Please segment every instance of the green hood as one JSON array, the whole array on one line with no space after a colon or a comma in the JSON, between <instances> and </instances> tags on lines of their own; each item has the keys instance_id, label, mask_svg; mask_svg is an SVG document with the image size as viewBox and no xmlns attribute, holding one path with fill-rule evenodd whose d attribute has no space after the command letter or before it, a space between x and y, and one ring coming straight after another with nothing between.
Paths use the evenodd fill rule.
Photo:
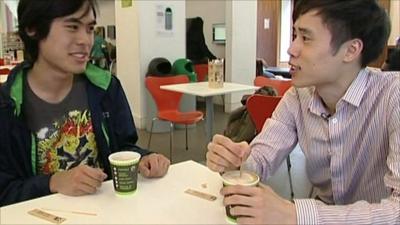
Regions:
<instances>
[{"instance_id":1,"label":"green hood","mask_svg":"<svg viewBox=\"0 0 400 225\"><path fill-rule=\"evenodd\" d=\"M92 84L106 91L110 84L112 76L110 72L101 69L93 65L88 63L85 72L83 73L88 79ZM12 85L10 89L10 95L15 103L15 109L14 113L18 116L20 115L23 98L23 77L26 70L24 69L18 69L15 73L11 79Z\"/></svg>"}]
</instances>

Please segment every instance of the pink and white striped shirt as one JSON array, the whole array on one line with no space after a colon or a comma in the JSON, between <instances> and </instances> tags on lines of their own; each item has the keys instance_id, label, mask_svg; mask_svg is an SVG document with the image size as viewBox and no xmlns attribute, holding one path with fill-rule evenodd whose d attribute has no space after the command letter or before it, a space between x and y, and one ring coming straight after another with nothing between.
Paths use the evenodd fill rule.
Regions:
<instances>
[{"instance_id":1,"label":"pink and white striped shirt","mask_svg":"<svg viewBox=\"0 0 400 225\"><path fill-rule=\"evenodd\" d=\"M364 224L400 224L400 79L398 73L385 73L363 69L352 83L345 94L336 105L336 113L328 118L328 112L313 87L305 88L291 88L285 95L277 107L271 119L267 119L262 131L251 143L251 154L244 166L255 171L265 180L278 169L281 164L298 143L304 153L306 160L306 171L316 193L322 201L311 199L295 199L298 224L343 224L347 223Z\"/></svg>"}]
</instances>

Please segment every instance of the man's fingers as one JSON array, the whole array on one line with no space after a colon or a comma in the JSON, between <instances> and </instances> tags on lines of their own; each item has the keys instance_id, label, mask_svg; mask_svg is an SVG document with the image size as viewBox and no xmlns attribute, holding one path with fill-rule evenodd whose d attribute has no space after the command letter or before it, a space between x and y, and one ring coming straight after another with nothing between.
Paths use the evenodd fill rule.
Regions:
<instances>
[{"instance_id":1,"label":"man's fingers","mask_svg":"<svg viewBox=\"0 0 400 225\"><path fill-rule=\"evenodd\" d=\"M237 219L237 223L240 224L246 225L247 224L261 224L256 222L254 217L238 217Z\"/></svg>"},{"instance_id":2,"label":"man's fingers","mask_svg":"<svg viewBox=\"0 0 400 225\"><path fill-rule=\"evenodd\" d=\"M85 182L83 182L79 184L78 190L86 194L91 194L96 193L97 189L97 186L93 186L93 184L89 184Z\"/></svg>"},{"instance_id":3,"label":"man's fingers","mask_svg":"<svg viewBox=\"0 0 400 225\"><path fill-rule=\"evenodd\" d=\"M159 170L158 176L160 177L165 175L167 171L170 164L170 160L165 157L161 155L157 155L159 156L157 157L159 166L160 167Z\"/></svg>"},{"instance_id":4,"label":"man's fingers","mask_svg":"<svg viewBox=\"0 0 400 225\"><path fill-rule=\"evenodd\" d=\"M247 206L243 206L239 205L240 206L235 206L230 209L230 211L231 215L236 216L249 216L254 217L256 214L255 210L252 208Z\"/></svg>"},{"instance_id":5,"label":"man's fingers","mask_svg":"<svg viewBox=\"0 0 400 225\"><path fill-rule=\"evenodd\" d=\"M207 161L207 167L214 171L219 172L224 172L226 168L229 168L230 166L228 162L220 157L220 156L211 151L208 151L206 155Z\"/></svg>"},{"instance_id":6,"label":"man's fingers","mask_svg":"<svg viewBox=\"0 0 400 225\"><path fill-rule=\"evenodd\" d=\"M100 182L103 182L104 180L107 176L101 169L97 168L93 168L86 165L85 165L80 168L84 174L91 178Z\"/></svg>"},{"instance_id":7,"label":"man's fingers","mask_svg":"<svg viewBox=\"0 0 400 225\"><path fill-rule=\"evenodd\" d=\"M255 187L239 185L234 185L232 186L227 186L222 188L220 193L225 196L235 194L247 196L254 196L259 195L262 191L260 187Z\"/></svg>"},{"instance_id":8,"label":"man's fingers","mask_svg":"<svg viewBox=\"0 0 400 225\"><path fill-rule=\"evenodd\" d=\"M210 142L209 146L212 150L213 153L217 155L215 157L213 160L220 165L227 167L231 167L233 165L238 168L241 164L242 160L239 156L235 154L224 146L222 145L211 143Z\"/></svg>"},{"instance_id":9,"label":"man's fingers","mask_svg":"<svg viewBox=\"0 0 400 225\"><path fill-rule=\"evenodd\" d=\"M224 205L244 205L248 207L253 207L257 205L257 202L255 198L251 196L248 196L240 194L231 194L233 195L226 196L224 197L223 202Z\"/></svg>"},{"instance_id":10,"label":"man's fingers","mask_svg":"<svg viewBox=\"0 0 400 225\"><path fill-rule=\"evenodd\" d=\"M145 159L144 161L142 160L139 164L139 170L141 174L145 177L149 177L150 173L150 171L147 165L147 161Z\"/></svg>"},{"instance_id":11,"label":"man's fingers","mask_svg":"<svg viewBox=\"0 0 400 225\"><path fill-rule=\"evenodd\" d=\"M218 144L223 146L231 152L237 157L241 158L244 156L245 152L245 151L243 148L243 142L239 144L234 142L229 138L222 135L216 134L213 138L213 143Z\"/></svg>"}]
</instances>

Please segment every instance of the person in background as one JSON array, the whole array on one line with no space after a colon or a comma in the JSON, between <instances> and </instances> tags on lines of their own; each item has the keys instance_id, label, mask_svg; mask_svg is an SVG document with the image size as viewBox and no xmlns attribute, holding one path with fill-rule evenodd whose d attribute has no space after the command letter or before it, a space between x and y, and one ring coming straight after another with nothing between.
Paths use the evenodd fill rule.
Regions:
<instances>
[{"instance_id":1,"label":"person in background","mask_svg":"<svg viewBox=\"0 0 400 225\"><path fill-rule=\"evenodd\" d=\"M392 50L392 51L385 62L384 63L382 67L382 70L385 71L400 71L400 46L396 48Z\"/></svg>"},{"instance_id":2,"label":"person in background","mask_svg":"<svg viewBox=\"0 0 400 225\"><path fill-rule=\"evenodd\" d=\"M138 138L129 105L120 82L116 77L101 69L88 63L94 38L94 27L96 23L96 0L20 0L18 7L18 32L23 42L29 59L16 67L11 73L6 84L1 86L0 93L0 206L6 205L54 193L76 196L95 193L105 179L112 177L108 157L111 153L123 150L136 151L142 155L138 168L143 177L162 177L167 173L170 162L165 156L150 152L136 145Z\"/></svg>"},{"instance_id":3,"label":"person in background","mask_svg":"<svg viewBox=\"0 0 400 225\"><path fill-rule=\"evenodd\" d=\"M94 64L100 67L100 68L107 69L108 62L107 51L107 43L104 39L101 33L101 31L102 31L100 27L96 27L95 29L94 36L94 41L93 46L91 52L91 59L93 60L93 64Z\"/></svg>"},{"instance_id":4,"label":"person in background","mask_svg":"<svg viewBox=\"0 0 400 225\"><path fill-rule=\"evenodd\" d=\"M299 0L296 4L293 15L294 24L293 28L294 39L288 50L290 57L289 61L293 87L286 92L270 119L267 119L261 132L249 145L245 142L235 143L223 136L217 134L208 145L207 164L211 170L219 172L235 169L241 166L259 174L263 181L270 178L298 143L305 155L307 176L314 188L315 199L295 199L293 203L284 199L275 193L270 187L262 185L258 187L230 186L222 188L221 194L225 196L223 201L224 205L236 205L230 211L232 215L242 215L237 219L240 224L400 224L400 82L399 73L387 73L369 70L366 65L378 57L386 45L390 31L390 21L384 9L374 0Z\"/></svg>"}]
</instances>

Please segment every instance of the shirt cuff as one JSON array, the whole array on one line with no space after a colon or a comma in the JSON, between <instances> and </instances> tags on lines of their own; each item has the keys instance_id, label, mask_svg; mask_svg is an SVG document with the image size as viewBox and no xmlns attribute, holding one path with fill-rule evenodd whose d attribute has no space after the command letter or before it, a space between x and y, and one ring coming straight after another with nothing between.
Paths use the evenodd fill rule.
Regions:
<instances>
[{"instance_id":1,"label":"shirt cuff","mask_svg":"<svg viewBox=\"0 0 400 225\"><path fill-rule=\"evenodd\" d=\"M317 224L318 222L318 213L316 205L316 201L313 199L296 199L294 200L295 204L297 221L297 224Z\"/></svg>"}]
</instances>

